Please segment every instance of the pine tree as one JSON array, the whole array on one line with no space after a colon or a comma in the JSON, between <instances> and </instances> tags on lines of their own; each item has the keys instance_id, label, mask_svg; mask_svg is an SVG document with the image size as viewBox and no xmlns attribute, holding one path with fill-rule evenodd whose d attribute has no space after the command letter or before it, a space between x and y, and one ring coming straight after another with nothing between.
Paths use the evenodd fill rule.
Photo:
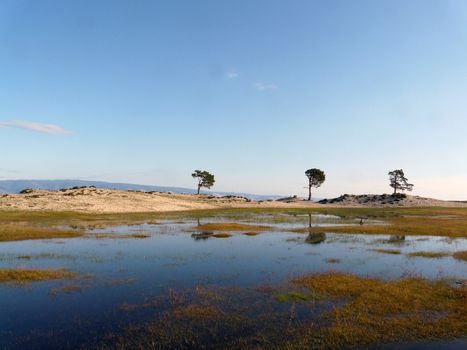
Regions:
<instances>
[{"instance_id":1,"label":"pine tree","mask_svg":"<svg viewBox=\"0 0 467 350\"><path fill-rule=\"evenodd\" d=\"M308 200L311 201L311 191L312 187L319 188L325 180L325 174L322 170L314 168L306 170L305 174L307 177L309 181L308 186L309 193Z\"/></svg>"},{"instance_id":2,"label":"pine tree","mask_svg":"<svg viewBox=\"0 0 467 350\"><path fill-rule=\"evenodd\" d=\"M406 178L403 170L401 169L397 169L399 170L393 170L388 173L390 182L390 186L394 189L394 191L393 195L396 195L398 190L403 191L412 191L414 185L409 183L408 184L408 179Z\"/></svg>"},{"instance_id":3,"label":"pine tree","mask_svg":"<svg viewBox=\"0 0 467 350\"><path fill-rule=\"evenodd\" d=\"M213 186L215 182L214 175L213 175L207 171L195 170L192 174L192 178L197 178L198 180L197 194L199 194L202 187L208 188L208 189L212 187Z\"/></svg>"}]
</instances>

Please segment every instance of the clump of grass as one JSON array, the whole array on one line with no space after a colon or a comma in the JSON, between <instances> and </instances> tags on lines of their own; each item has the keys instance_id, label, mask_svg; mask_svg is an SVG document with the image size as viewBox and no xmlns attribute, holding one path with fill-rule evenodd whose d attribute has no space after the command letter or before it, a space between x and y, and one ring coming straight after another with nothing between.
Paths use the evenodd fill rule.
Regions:
<instances>
[{"instance_id":1,"label":"clump of grass","mask_svg":"<svg viewBox=\"0 0 467 350\"><path fill-rule=\"evenodd\" d=\"M416 257L435 258L440 258L445 257L449 255L449 253L445 252L437 252L421 251L417 251L419 252L414 252L407 254L410 257Z\"/></svg>"},{"instance_id":2,"label":"clump of grass","mask_svg":"<svg viewBox=\"0 0 467 350\"><path fill-rule=\"evenodd\" d=\"M456 259L460 260L467 261L467 250L465 251L459 251L453 254L453 257Z\"/></svg>"},{"instance_id":3,"label":"clump of grass","mask_svg":"<svg viewBox=\"0 0 467 350\"><path fill-rule=\"evenodd\" d=\"M215 233L211 236L217 238L228 238L232 237L232 235L227 233Z\"/></svg>"},{"instance_id":4,"label":"clump of grass","mask_svg":"<svg viewBox=\"0 0 467 350\"><path fill-rule=\"evenodd\" d=\"M217 308L212 306L192 305L187 305L189 306L178 307L174 309L173 313L176 319L182 319L201 320L205 321L211 319L216 319L222 315L222 311Z\"/></svg>"},{"instance_id":5,"label":"clump of grass","mask_svg":"<svg viewBox=\"0 0 467 350\"><path fill-rule=\"evenodd\" d=\"M283 294L282 294L275 296L275 299L280 302L300 302L307 301L311 298L308 295L300 292L291 292Z\"/></svg>"},{"instance_id":6,"label":"clump of grass","mask_svg":"<svg viewBox=\"0 0 467 350\"><path fill-rule=\"evenodd\" d=\"M397 249L371 249L371 251L387 254L397 255L401 254L401 251Z\"/></svg>"},{"instance_id":7,"label":"clump of grass","mask_svg":"<svg viewBox=\"0 0 467 350\"><path fill-rule=\"evenodd\" d=\"M235 223L210 223L198 226L197 226L196 230L211 231L262 231L272 229L268 226L258 225L254 225Z\"/></svg>"},{"instance_id":8,"label":"clump of grass","mask_svg":"<svg viewBox=\"0 0 467 350\"><path fill-rule=\"evenodd\" d=\"M136 234L131 234L127 236L130 238L137 238L142 239L149 238L151 235L147 233L134 233Z\"/></svg>"},{"instance_id":9,"label":"clump of grass","mask_svg":"<svg viewBox=\"0 0 467 350\"><path fill-rule=\"evenodd\" d=\"M463 288L456 288L443 281L430 281L419 278L410 278L392 281L386 281L339 273L326 273L296 278L293 282L323 296L349 301L326 315L329 324L320 330L320 336L323 342L330 348L355 347L384 342L395 342L428 339L444 338L465 336L467 327L467 301L467 290Z\"/></svg>"},{"instance_id":10,"label":"clump of grass","mask_svg":"<svg viewBox=\"0 0 467 350\"><path fill-rule=\"evenodd\" d=\"M124 234L109 234L103 233L105 234L97 234L93 237L97 239L128 239L132 238L141 239L145 239L150 237L150 234L144 233Z\"/></svg>"},{"instance_id":11,"label":"clump of grass","mask_svg":"<svg viewBox=\"0 0 467 350\"><path fill-rule=\"evenodd\" d=\"M108 285L114 286L127 285L132 284L138 281L138 279L134 277L130 277L126 278L118 279L113 279L108 282L110 284Z\"/></svg>"},{"instance_id":12,"label":"clump of grass","mask_svg":"<svg viewBox=\"0 0 467 350\"><path fill-rule=\"evenodd\" d=\"M4 268L0 270L0 283L6 282L17 283L28 283L37 281L41 281L61 279L67 279L76 277L76 273L63 269L12 269Z\"/></svg>"},{"instance_id":13,"label":"clump of grass","mask_svg":"<svg viewBox=\"0 0 467 350\"><path fill-rule=\"evenodd\" d=\"M55 297L61 294L69 294L82 291L82 286L81 286L77 284L69 284L60 287L52 288L49 293L50 295Z\"/></svg>"},{"instance_id":14,"label":"clump of grass","mask_svg":"<svg viewBox=\"0 0 467 350\"><path fill-rule=\"evenodd\" d=\"M130 312L136 310L141 306L134 304L123 303L119 308L120 310L126 312Z\"/></svg>"},{"instance_id":15,"label":"clump of grass","mask_svg":"<svg viewBox=\"0 0 467 350\"><path fill-rule=\"evenodd\" d=\"M33 226L19 225L8 224L6 225L0 225L0 242L42 239L67 238L80 237L84 235L84 232L79 231L67 230L62 230L38 227Z\"/></svg>"},{"instance_id":16,"label":"clump of grass","mask_svg":"<svg viewBox=\"0 0 467 350\"><path fill-rule=\"evenodd\" d=\"M255 236L259 234L258 232L244 232L243 235L250 236Z\"/></svg>"}]
</instances>

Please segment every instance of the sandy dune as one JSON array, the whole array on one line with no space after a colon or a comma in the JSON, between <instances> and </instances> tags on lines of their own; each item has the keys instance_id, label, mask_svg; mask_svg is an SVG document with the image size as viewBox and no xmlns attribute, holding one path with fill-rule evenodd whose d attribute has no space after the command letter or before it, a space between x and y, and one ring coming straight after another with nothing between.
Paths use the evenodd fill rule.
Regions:
<instances>
[{"instance_id":1,"label":"sandy dune","mask_svg":"<svg viewBox=\"0 0 467 350\"><path fill-rule=\"evenodd\" d=\"M305 201L301 198L293 197L281 200L269 201L251 201L243 197L230 196L222 197L204 195L178 194L155 192L141 192L117 190L100 189L92 187L83 187L56 191L44 190L31 190L24 194L0 195L0 210L71 211L103 213L158 212L228 208L298 208L331 206L336 207L415 207L426 206L467 207L467 203L457 202L450 202L411 196L396 202L375 200L367 197L357 196L346 196L337 201L331 200L324 204Z\"/></svg>"},{"instance_id":2,"label":"sandy dune","mask_svg":"<svg viewBox=\"0 0 467 350\"><path fill-rule=\"evenodd\" d=\"M45 190L32 190L24 194L0 195L0 210L29 210L72 211L106 213L145 212L161 212L187 210L194 210L239 207L298 207L297 203L289 203L278 201L250 201L243 197L228 196L220 197L205 195L179 194L156 192L143 192L116 190L101 189L90 187L84 187L57 191ZM302 205L309 206L319 206L319 204L311 203L306 203L302 201Z\"/></svg>"}]
</instances>

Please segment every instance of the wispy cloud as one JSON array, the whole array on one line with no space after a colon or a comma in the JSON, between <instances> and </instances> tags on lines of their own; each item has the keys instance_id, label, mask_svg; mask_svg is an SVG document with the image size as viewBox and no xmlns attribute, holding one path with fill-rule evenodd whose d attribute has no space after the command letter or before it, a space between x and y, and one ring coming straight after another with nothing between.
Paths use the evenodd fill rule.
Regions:
<instances>
[{"instance_id":1,"label":"wispy cloud","mask_svg":"<svg viewBox=\"0 0 467 350\"><path fill-rule=\"evenodd\" d=\"M19 173L19 171L9 169L1 168L0 167L0 172L7 173Z\"/></svg>"},{"instance_id":2,"label":"wispy cloud","mask_svg":"<svg viewBox=\"0 0 467 350\"><path fill-rule=\"evenodd\" d=\"M0 128L15 128L29 130L42 133L53 134L57 134L66 135L71 133L71 132L59 126L52 124L39 123L35 122L18 120L14 120L12 121L8 121L0 122Z\"/></svg>"},{"instance_id":3,"label":"wispy cloud","mask_svg":"<svg viewBox=\"0 0 467 350\"><path fill-rule=\"evenodd\" d=\"M278 89L278 86L274 84L267 83L261 82L257 82L253 84L253 86L254 88L259 91L274 90Z\"/></svg>"},{"instance_id":4,"label":"wispy cloud","mask_svg":"<svg viewBox=\"0 0 467 350\"><path fill-rule=\"evenodd\" d=\"M231 72L227 72L225 76L226 76L227 79L236 79L238 78L240 74L238 72L234 71L229 71Z\"/></svg>"}]
</instances>

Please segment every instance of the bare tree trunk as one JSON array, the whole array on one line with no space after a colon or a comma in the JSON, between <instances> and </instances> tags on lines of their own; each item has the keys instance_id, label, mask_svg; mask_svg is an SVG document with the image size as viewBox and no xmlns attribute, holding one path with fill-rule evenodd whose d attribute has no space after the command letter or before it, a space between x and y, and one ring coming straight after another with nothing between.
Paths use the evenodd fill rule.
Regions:
<instances>
[{"instance_id":1,"label":"bare tree trunk","mask_svg":"<svg viewBox=\"0 0 467 350\"><path fill-rule=\"evenodd\" d=\"M308 201L311 201L311 186L309 186L309 192Z\"/></svg>"},{"instance_id":2,"label":"bare tree trunk","mask_svg":"<svg viewBox=\"0 0 467 350\"><path fill-rule=\"evenodd\" d=\"M198 194L199 196L200 192L201 185L198 185L197 195Z\"/></svg>"}]
</instances>

